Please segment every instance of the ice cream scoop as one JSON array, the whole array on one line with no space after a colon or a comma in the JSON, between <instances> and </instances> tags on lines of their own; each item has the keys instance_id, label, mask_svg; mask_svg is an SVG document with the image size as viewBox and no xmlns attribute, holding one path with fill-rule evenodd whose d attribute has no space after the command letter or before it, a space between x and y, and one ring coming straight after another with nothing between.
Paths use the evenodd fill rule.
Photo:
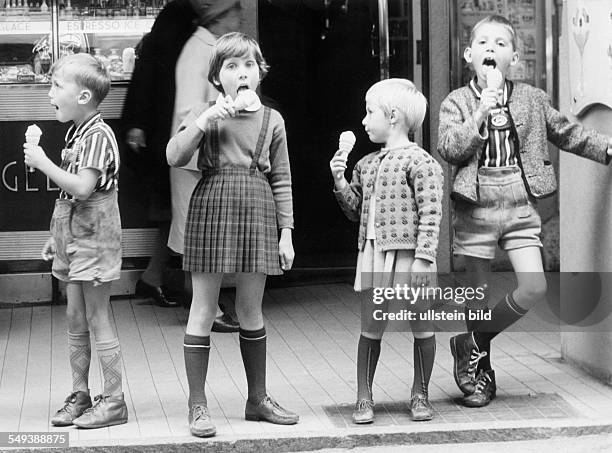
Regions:
<instances>
[{"instance_id":1,"label":"ice cream scoop","mask_svg":"<svg viewBox=\"0 0 612 453\"><path fill-rule=\"evenodd\" d=\"M242 110L255 104L259 99L255 91L248 89L242 89L238 94L234 102L234 110Z\"/></svg>"},{"instance_id":2,"label":"ice cream scoop","mask_svg":"<svg viewBox=\"0 0 612 453\"><path fill-rule=\"evenodd\" d=\"M341 150L346 159L352 150L356 141L356 137L352 131L345 131L340 134L339 141L339 150Z\"/></svg>"},{"instance_id":3,"label":"ice cream scoop","mask_svg":"<svg viewBox=\"0 0 612 453\"><path fill-rule=\"evenodd\" d=\"M39 143L40 138L42 134L42 130L36 125L35 124L28 126L28 127L25 133L25 135L26 143L31 144L38 145Z\"/></svg>"},{"instance_id":4,"label":"ice cream scoop","mask_svg":"<svg viewBox=\"0 0 612 453\"><path fill-rule=\"evenodd\" d=\"M502 89L504 81L504 77L500 70L495 67L484 66L489 68L485 73L487 88L492 88L497 90ZM498 103L502 100L498 98Z\"/></svg>"},{"instance_id":5,"label":"ice cream scoop","mask_svg":"<svg viewBox=\"0 0 612 453\"><path fill-rule=\"evenodd\" d=\"M28 127L25 133L25 139L28 144L38 145L42 134L42 130L36 125L35 124L28 126ZM28 167L28 172L33 172L35 168Z\"/></svg>"},{"instance_id":6,"label":"ice cream scoop","mask_svg":"<svg viewBox=\"0 0 612 453\"><path fill-rule=\"evenodd\" d=\"M356 141L356 137L352 131L345 131L340 134L339 141L339 148L340 154L338 155L342 157L346 160L351 152ZM339 179L342 178L342 174L340 173L335 176Z\"/></svg>"}]
</instances>

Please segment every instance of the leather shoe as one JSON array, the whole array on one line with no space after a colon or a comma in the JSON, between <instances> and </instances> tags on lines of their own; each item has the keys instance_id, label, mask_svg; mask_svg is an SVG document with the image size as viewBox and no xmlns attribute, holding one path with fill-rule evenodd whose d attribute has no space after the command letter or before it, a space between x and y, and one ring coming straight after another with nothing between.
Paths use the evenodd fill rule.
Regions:
<instances>
[{"instance_id":1,"label":"leather shoe","mask_svg":"<svg viewBox=\"0 0 612 453\"><path fill-rule=\"evenodd\" d=\"M230 315L224 313L222 316L215 318L211 330L214 332L225 333L238 332L240 327L238 322L233 319Z\"/></svg>"},{"instance_id":2,"label":"leather shoe","mask_svg":"<svg viewBox=\"0 0 612 453\"><path fill-rule=\"evenodd\" d=\"M269 396L265 396L258 404L253 403L247 400L245 411L245 419L251 421L267 421L274 424L289 425L296 424L299 420L299 416L296 414L281 407L274 399Z\"/></svg>"},{"instance_id":3,"label":"leather shoe","mask_svg":"<svg viewBox=\"0 0 612 453\"><path fill-rule=\"evenodd\" d=\"M73 421L73 424L79 427L88 429L105 427L127 423L128 417L127 407L125 403L123 393L116 395L99 395L94 398L94 406L88 409L78 418Z\"/></svg>"},{"instance_id":4,"label":"leather shoe","mask_svg":"<svg viewBox=\"0 0 612 453\"><path fill-rule=\"evenodd\" d=\"M483 371L485 370L480 370L476 383L474 393L464 398L463 403L468 407L482 407L487 405L490 401L496 397L496 387L495 374L493 370Z\"/></svg>"},{"instance_id":5,"label":"leather shoe","mask_svg":"<svg viewBox=\"0 0 612 453\"><path fill-rule=\"evenodd\" d=\"M450 349L454 360L453 373L456 384L465 395L469 395L475 392L476 375L478 363L482 358L488 356L486 351L481 352L479 346L476 344L473 332L469 332L455 336L450 339Z\"/></svg>"},{"instance_id":6,"label":"leather shoe","mask_svg":"<svg viewBox=\"0 0 612 453\"><path fill-rule=\"evenodd\" d=\"M69 426L73 424L73 420L81 416L85 410L92 406L92 402L89 394L83 391L77 391L70 394L66 399L63 407L59 409L51 419L51 423L55 426Z\"/></svg>"},{"instance_id":7,"label":"leather shoe","mask_svg":"<svg viewBox=\"0 0 612 453\"><path fill-rule=\"evenodd\" d=\"M151 285L145 282L141 279L139 279L136 284L135 289L135 295L139 297L148 298L152 298L156 306L165 307L178 307L179 303L176 301L168 299L168 298L161 286L157 286Z\"/></svg>"},{"instance_id":8,"label":"leather shoe","mask_svg":"<svg viewBox=\"0 0 612 453\"><path fill-rule=\"evenodd\" d=\"M433 408L429 402L427 396L420 394L415 394L412 398L410 402L409 408L411 413L411 417L413 421L430 421L433 417Z\"/></svg>"},{"instance_id":9,"label":"leather shoe","mask_svg":"<svg viewBox=\"0 0 612 453\"><path fill-rule=\"evenodd\" d=\"M216 429L212 422L206 405L193 405L190 409L188 418L190 431L192 435L199 437L213 437L216 433Z\"/></svg>"},{"instance_id":10,"label":"leather shoe","mask_svg":"<svg viewBox=\"0 0 612 453\"><path fill-rule=\"evenodd\" d=\"M374 404L372 400L365 399L361 399L356 402L355 408L352 414L352 419L354 423L359 424L365 424L373 422L374 418L374 414L373 409Z\"/></svg>"}]
</instances>

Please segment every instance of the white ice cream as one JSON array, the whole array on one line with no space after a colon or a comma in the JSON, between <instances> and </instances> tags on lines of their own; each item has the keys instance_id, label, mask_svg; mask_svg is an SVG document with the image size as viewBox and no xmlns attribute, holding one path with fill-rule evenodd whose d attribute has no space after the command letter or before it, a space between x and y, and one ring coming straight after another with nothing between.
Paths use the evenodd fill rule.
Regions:
<instances>
[{"instance_id":1,"label":"white ice cream","mask_svg":"<svg viewBox=\"0 0 612 453\"><path fill-rule=\"evenodd\" d=\"M42 134L42 130L36 125L35 124L28 126L28 127L25 133L25 135L26 143L31 144L38 145L39 143L40 138Z\"/></svg>"}]
</instances>

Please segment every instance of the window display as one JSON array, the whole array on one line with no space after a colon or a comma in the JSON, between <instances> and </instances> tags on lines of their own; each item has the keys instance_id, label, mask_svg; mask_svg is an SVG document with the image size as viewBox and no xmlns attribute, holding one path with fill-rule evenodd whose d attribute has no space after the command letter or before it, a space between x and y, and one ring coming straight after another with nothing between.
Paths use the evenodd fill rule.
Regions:
<instances>
[{"instance_id":1,"label":"window display","mask_svg":"<svg viewBox=\"0 0 612 453\"><path fill-rule=\"evenodd\" d=\"M112 81L130 80L134 64L135 47L142 37L150 30L155 18L167 0L41 0L0 0L0 84L27 83L48 83L51 64L63 55L82 52L89 52L109 65ZM52 46L56 41L57 47Z\"/></svg>"}]
</instances>

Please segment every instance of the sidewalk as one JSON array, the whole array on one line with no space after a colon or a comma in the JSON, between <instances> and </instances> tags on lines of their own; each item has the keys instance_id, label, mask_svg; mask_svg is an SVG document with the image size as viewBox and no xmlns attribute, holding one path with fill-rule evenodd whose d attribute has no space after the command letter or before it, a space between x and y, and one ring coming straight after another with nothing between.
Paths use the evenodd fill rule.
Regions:
<instances>
[{"instance_id":1,"label":"sidewalk","mask_svg":"<svg viewBox=\"0 0 612 453\"><path fill-rule=\"evenodd\" d=\"M149 445L138 451L194 451L205 446L212 451L291 451L376 445L499 441L612 433L612 389L560 360L559 333L512 332L496 337L492 361L498 384L498 397L485 409L466 409L455 400L460 396L451 374L452 364L448 332L437 333L437 356L429 393L437 414L432 422L412 423L406 411L412 380L412 335L408 332L389 332L385 335L375 379L376 422L368 426L356 426L349 422L356 391L355 362L360 325L358 297L347 283L289 288L268 289L264 301L268 339L268 389L281 404L301 415L300 424L291 427L244 421L246 382L236 334L213 334L207 393L210 411L219 434L211 439L197 439L189 435L187 423L187 382L184 369L182 342L188 313L183 309L159 308L139 299L113 299L112 310L123 352L124 390L130 415L128 424L96 430L51 427L48 421L70 390L65 314L65 306L20 307L0 309L0 432L69 432L71 448L113 446L112 451L122 451L121 446ZM90 383L93 395L99 393L103 383L94 350Z\"/></svg>"}]
</instances>

